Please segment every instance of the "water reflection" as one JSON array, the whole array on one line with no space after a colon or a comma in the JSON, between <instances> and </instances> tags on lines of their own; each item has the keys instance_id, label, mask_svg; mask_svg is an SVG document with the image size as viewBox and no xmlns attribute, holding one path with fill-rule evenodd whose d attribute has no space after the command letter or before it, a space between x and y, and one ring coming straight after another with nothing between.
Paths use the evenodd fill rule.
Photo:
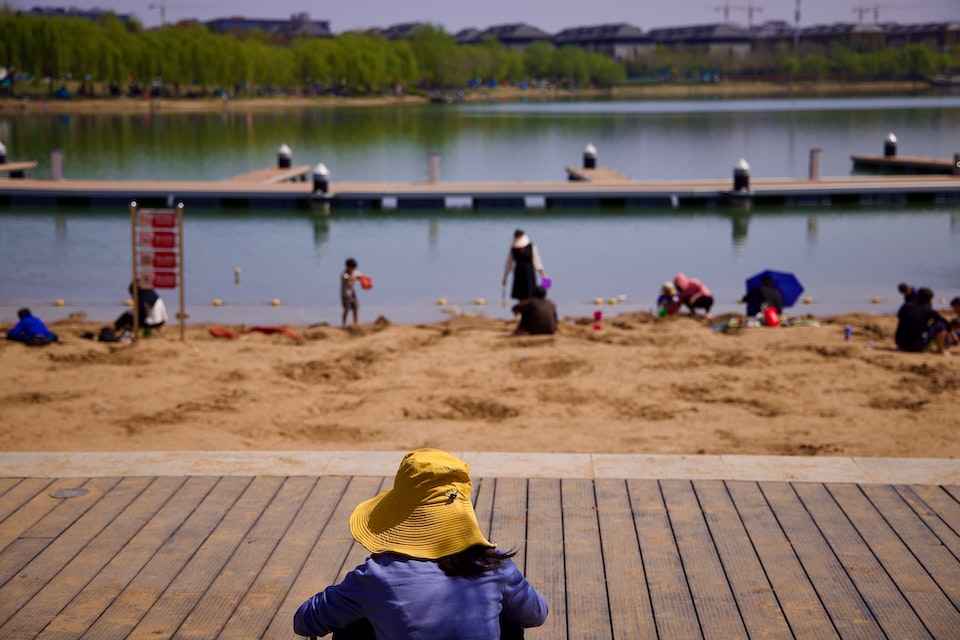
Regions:
<instances>
[{"instance_id":1,"label":"water reflection","mask_svg":"<svg viewBox=\"0 0 960 640\"><path fill-rule=\"evenodd\" d=\"M819 232L819 218L815 214L807 217L807 243L808 247L811 251L815 249Z\"/></svg>"}]
</instances>

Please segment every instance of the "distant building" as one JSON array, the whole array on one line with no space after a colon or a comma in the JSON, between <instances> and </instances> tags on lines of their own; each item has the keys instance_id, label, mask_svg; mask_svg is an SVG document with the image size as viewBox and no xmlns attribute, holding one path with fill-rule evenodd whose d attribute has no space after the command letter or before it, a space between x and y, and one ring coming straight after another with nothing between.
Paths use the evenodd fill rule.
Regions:
<instances>
[{"instance_id":1,"label":"distant building","mask_svg":"<svg viewBox=\"0 0 960 640\"><path fill-rule=\"evenodd\" d=\"M130 14L118 14L112 11L95 8L87 10L80 9L75 7L66 8L60 7L44 7L34 6L29 11L19 12L28 15L46 17L67 17L88 19L94 21L101 18L108 13L112 13L118 17L123 23L127 23L130 19Z\"/></svg>"},{"instance_id":2,"label":"distant building","mask_svg":"<svg viewBox=\"0 0 960 640\"><path fill-rule=\"evenodd\" d=\"M552 41L556 47L561 47L571 45L576 46L588 51L607 55L618 61L630 60L653 51L655 47L653 39L644 33L638 27L625 23L619 23L566 29L553 36Z\"/></svg>"},{"instance_id":3,"label":"distant building","mask_svg":"<svg viewBox=\"0 0 960 640\"><path fill-rule=\"evenodd\" d=\"M742 56L748 54L752 48L753 38L748 30L738 25L723 23L696 25L655 29L648 32L648 35L656 46L662 46L671 50L684 49L690 49L710 54L720 54L732 56Z\"/></svg>"},{"instance_id":4,"label":"distant building","mask_svg":"<svg viewBox=\"0 0 960 640\"><path fill-rule=\"evenodd\" d=\"M430 23L420 22L411 22L398 24L382 29L376 31L385 38L392 40L398 40L411 39L416 29L422 27L431 27Z\"/></svg>"},{"instance_id":5,"label":"distant building","mask_svg":"<svg viewBox=\"0 0 960 640\"><path fill-rule=\"evenodd\" d=\"M887 46L901 47L911 44L919 44L935 46L942 51L946 51L960 43L960 23L947 22L933 23L902 25L893 23L881 25L885 33L886 42Z\"/></svg>"},{"instance_id":6,"label":"distant building","mask_svg":"<svg viewBox=\"0 0 960 640\"><path fill-rule=\"evenodd\" d=\"M541 40L551 42L551 35L535 27L530 26L524 23L515 23L492 26L480 34L481 39L486 36L491 36L497 40L508 50L521 51L534 42Z\"/></svg>"},{"instance_id":7,"label":"distant building","mask_svg":"<svg viewBox=\"0 0 960 640\"><path fill-rule=\"evenodd\" d=\"M209 28L218 33L224 34L237 30L243 31L260 30L272 35L279 35L292 38L300 36L329 38L333 35L330 29L330 22L325 20L310 20L306 12L294 14L287 20L259 19L251 19L242 17L220 18L203 23Z\"/></svg>"},{"instance_id":8,"label":"distant building","mask_svg":"<svg viewBox=\"0 0 960 640\"><path fill-rule=\"evenodd\" d=\"M879 25L869 24L837 23L828 25L816 25L800 30L800 42L806 45L813 44L828 47L832 45L841 45L855 51L873 51L884 47L886 39L884 31Z\"/></svg>"}]
</instances>

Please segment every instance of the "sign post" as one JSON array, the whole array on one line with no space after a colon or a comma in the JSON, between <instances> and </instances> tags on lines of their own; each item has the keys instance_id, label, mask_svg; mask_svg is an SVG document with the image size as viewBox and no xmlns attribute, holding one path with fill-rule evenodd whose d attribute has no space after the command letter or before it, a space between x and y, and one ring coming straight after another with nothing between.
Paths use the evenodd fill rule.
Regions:
<instances>
[{"instance_id":1,"label":"sign post","mask_svg":"<svg viewBox=\"0 0 960 640\"><path fill-rule=\"evenodd\" d=\"M185 341L184 251L183 234L183 204L179 203L175 209L140 209L134 200L130 205L131 239L131 252L133 277L132 282L138 285L133 287L134 321L132 339L136 340L139 333L139 288L162 289L179 289L179 310L178 315L181 341Z\"/></svg>"}]
</instances>

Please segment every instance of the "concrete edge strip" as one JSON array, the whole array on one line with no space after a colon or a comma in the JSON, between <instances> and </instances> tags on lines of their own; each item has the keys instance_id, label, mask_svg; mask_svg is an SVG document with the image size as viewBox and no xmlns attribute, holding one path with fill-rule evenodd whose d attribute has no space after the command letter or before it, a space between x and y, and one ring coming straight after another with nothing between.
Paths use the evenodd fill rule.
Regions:
<instances>
[{"instance_id":1,"label":"concrete edge strip","mask_svg":"<svg viewBox=\"0 0 960 640\"><path fill-rule=\"evenodd\" d=\"M960 485L960 459L918 458L876 458L715 455L505 453L499 452L454 452L470 464L472 477L518 477L779 481L830 483ZM0 452L0 477L21 477L187 476L192 475L233 476L237 475L306 476L333 475L373 476L393 476L404 453L400 451L137 451L131 452Z\"/></svg>"}]
</instances>

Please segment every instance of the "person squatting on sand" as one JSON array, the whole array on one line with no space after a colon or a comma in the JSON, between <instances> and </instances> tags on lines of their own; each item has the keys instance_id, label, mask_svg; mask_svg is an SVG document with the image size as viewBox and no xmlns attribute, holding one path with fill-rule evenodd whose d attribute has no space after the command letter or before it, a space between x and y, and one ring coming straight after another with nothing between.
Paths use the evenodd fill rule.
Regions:
<instances>
[{"instance_id":1,"label":"person squatting on sand","mask_svg":"<svg viewBox=\"0 0 960 640\"><path fill-rule=\"evenodd\" d=\"M917 291L916 302L905 302L900 308L897 314L898 322L895 334L895 341L899 350L910 352L921 352L927 350L933 345L941 355L949 356L948 334L949 330L947 321L936 311L932 307L932 301L935 295L931 289L924 287Z\"/></svg>"},{"instance_id":2,"label":"person squatting on sand","mask_svg":"<svg viewBox=\"0 0 960 640\"><path fill-rule=\"evenodd\" d=\"M168 320L168 315L162 298L151 288L144 288L138 284L136 302L137 320L136 324L142 329L160 329ZM118 333L126 331L132 331L134 327L134 317L132 311L126 311L117 318L114 324L114 330ZM128 292L133 295L133 282L128 288Z\"/></svg>"},{"instance_id":3,"label":"person squatting on sand","mask_svg":"<svg viewBox=\"0 0 960 640\"><path fill-rule=\"evenodd\" d=\"M53 342L59 342L59 337L54 333L50 331L39 317L33 315L29 309L25 307L18 310L18 321L6 334L7 339L21 342L31 346L39 346L49 344Z\"/></svg>"},{"instance_id":4,"label":"person squatting on sand","mask_svg":"<svg viewBox=\"0 0 960 640\"><path fill-rule=\"evenodd\" d=\"M558 322L556 306L552 301L546 298L547 290L542 285L534 288L534 296L530 299L522 301L512 308L514 315L519 314L520 318L513 335L521 335L528 334L537 335L552 334L556 333Z\"/></svg>"},{"instance_id":5,"label":"person squatting on sand","mask_svg":"<svg viewBox=\"0 0 960 640\"><path fill-rule=\"evenodd\" d=\"M517 229L514 233L514 237L507 259L503 275L502 286L506 287L508 276L513 268L513 278L511 298L522 302L533 297L537 285L536 276L538 272L542 280L547 278L541 258L537 249L523 230Z\"/></svg>"},{"instance_id":6,"label":"person squatting on sand","mask_svg":"<svg viewBox=\"0 0 960 640\"><path fill-rule=\"evenodd\" d=\"M681 301L689 310L692 315L697 315L696 310L701 308L704 312L704 316L707 320L712 317L710 311L714 303L714 300L708 287L699 280L694 278L689 278L682 272L678 272L673 280L677 290Z\"/></svg>"},{"instance_id":7,"label":"person squatting on sand","mask_svg":"<svg viewBox=\"0 0 960 640\"><path fill-rule=\"evenodd\" d=\"M549 611L543 596L528 582L510 558L515 553L501 551L483 536L472 505L469 465L446 451L420 448L404 456L396 474L393 488L359 504L348 521L353 538L371 553L365 562L348 573L341 583L329 587L305 601L294 615L293 630L301 636L324 635L334 632L337 639L355 638L420 640L457 639L488 640L522 637L522 628L542 625Z\"/></svg>"}]
</instances>

